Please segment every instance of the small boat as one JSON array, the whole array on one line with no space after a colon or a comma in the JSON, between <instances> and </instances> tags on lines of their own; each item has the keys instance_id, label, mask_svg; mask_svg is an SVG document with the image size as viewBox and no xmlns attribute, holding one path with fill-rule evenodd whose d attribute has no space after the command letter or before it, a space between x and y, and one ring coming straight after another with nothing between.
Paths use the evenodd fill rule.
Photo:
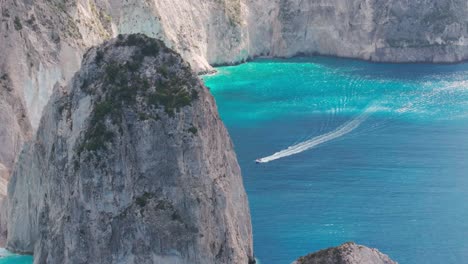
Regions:
<instances>
[{"instance_id":1,"label":"small boat","mask_svg":"<svg viewBox=\"0 0 468 264\"><path fill-rule=\"evenodd\" d=\"M257 159L254 161L258 164L262 163L261 159Z\"/></svg>"}]
</instances>

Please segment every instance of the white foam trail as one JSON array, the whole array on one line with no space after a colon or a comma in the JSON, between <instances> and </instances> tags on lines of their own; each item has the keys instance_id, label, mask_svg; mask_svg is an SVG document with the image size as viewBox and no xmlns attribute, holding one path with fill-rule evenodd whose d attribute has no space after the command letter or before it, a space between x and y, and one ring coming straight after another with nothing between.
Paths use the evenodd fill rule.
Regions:
<instances>
[{"instance_id":1,"label":"white foam trail","mask_svg":"<svg viewBox=\"0 0 468 264\"><path fill-rule=\"evenodd\" d=\"M344 124L333 131L324 134L313 138L298 144L291 146L284 150L278 152L270 156L262 158L257 160L258 163L266 163L286 157L300 153L304 151L308 150L332 140L336 139L345 135L351 132L357 128L370 116L373 111L372 108L368 108L365 112L354 119Z\"/></svg>"}]
</instances>

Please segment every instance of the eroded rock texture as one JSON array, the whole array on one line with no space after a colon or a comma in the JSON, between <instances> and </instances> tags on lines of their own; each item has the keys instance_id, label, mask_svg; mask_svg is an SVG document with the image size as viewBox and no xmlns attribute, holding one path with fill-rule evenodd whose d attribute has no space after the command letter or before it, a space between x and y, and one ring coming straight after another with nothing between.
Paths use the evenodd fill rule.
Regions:
<instances>
[{"instance_id":1,"label":"eroded rock texture","mask_svg":"<svg viewBox=\"0 0 468 264\"><path fill-rule=\"evenodd\" d=\"M0 164L10 172L24 141L29 140L38 127L42 112L55 86L64 86L79 68L84 51L122 33L142 33L162 40L169 47L180 53L196 72L212 71L212 65L239 63L256 56L292 56L300 54L320 54L379 61L402 62L455 62L468 59L468 3L463 0L312 0L135 0L124 1L104 0L33 0L0 0L0 145ZM0 181L7 181L11 173L4 173ZM0 193L7 191L3 188Z\"/></svg>"},{"instance_id":2,"label":"eroded rock texture","mask_svg":"<svg viewBox=\"0 0 468 264\"><path fill-rule=\"evenodd\" d=\"M178 54L169 49L161 42L142 35L121 36L87 52L80 70L66 87L56 86L54 95L46 108L36 136L23 150L11 180L8 192L9 199L8 248L17 252L34 252L35 263L59 264L68 263L248 263L253 260L250 214L239 168L230 138L218 114L214 100L202 83Z\"/></svg>"},{"instance_id":3,"label":"eroded rock texture","mask_svg":"<svg viewBox=\"0 0 468 264\"><path fill-rule=\"evenodd\" d=\"M338 247L326 249L300 258L291 264L398 264L390 259L387 255L383 254L376 249L373 249L353 243L346 243Z\"/></svg>"}]
</instances>

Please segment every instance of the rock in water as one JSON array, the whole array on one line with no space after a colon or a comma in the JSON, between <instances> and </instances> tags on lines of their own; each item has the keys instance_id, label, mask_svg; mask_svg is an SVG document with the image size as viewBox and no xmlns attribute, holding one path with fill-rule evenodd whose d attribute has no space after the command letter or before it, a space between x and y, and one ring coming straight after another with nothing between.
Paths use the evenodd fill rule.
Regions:
<instances>
[{"instance_id":1,"label":"rock in water","mask_svg":"<svg viewBox=\"0 0 468 264\"><path fill-rule=\"evenodd\" d=\"M252 236L249 207L235 153L227 131L219 117L213 97L178 54L169 49L160 41L138 34L121 36L88 51L84 57L82 67L67 87L56 86L51 100L45 110L35 139L22 152L9 186L8 248L16 252L34 252L35 264L126 263L253 263Z\"/></svg>"},{"instance_id":2,"label":"rock in water","mask_svg":"<svg viewBox=\"0 0 468 264\"><path fill-rule=\"evenodd\" d=\"M398 264L391 260L387 255L383 254L376 249L373 249L350 242L351 243L346 243L338 247L326 249L300 258L292 264Z\"/></svg>"}]
</instances>

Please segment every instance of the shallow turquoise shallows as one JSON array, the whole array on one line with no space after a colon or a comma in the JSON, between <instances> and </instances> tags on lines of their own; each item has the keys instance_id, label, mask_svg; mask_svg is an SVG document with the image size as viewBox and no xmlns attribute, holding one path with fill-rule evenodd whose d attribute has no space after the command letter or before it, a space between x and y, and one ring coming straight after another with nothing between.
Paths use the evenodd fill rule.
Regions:
<instances>
[{"instance_id":1,"label":"shallow turquoise shallows","mask_svg":"<svg viewBox=\"0 0 468 264\"><path fill-rule=\"evenodd\" d=\"M251 207L256 255L263 264L288 264L298 257L313 251L351 241L378 248L402 264L436 264L465 263L468 258L468 64L450 65L423 65L376 64L350 60L318 57L286 60L260 60L234 67L220 67L218 75L203 77L217 100L220 113L232 136L242 169ZM255 159L265 162L270 163L255 164Z\"/></svg>"}]
</instances>

